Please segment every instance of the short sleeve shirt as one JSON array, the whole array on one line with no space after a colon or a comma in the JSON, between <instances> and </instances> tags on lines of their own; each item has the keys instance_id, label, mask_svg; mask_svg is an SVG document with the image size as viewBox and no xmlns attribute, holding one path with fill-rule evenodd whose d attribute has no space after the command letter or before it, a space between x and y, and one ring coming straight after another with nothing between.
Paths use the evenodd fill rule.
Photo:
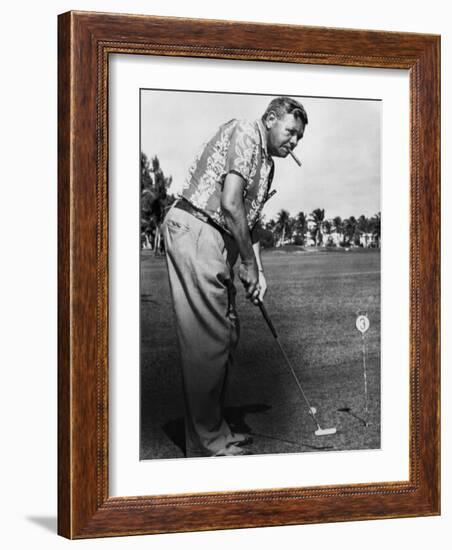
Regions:
<instances>
[{"instance_id":1,"label":"short sleeve shirt","mask_svg":"<svg viewBox=\"0 0 452 550\"><path fill-rule=\"evenodd\" d=\"M268 156L264 129L260 121L251 122L234 119L221 126L211 140L205 144L193 163L190 169L182 191L182 196L196 208L208 216L223 229L228 232L221 206L221 195L226 175L230 173L234 173L242 177L245 183L243 193L246 216L248 226L251 230L258 220L269 191L274 171L274 164L272 158Z\"/></svg>"}]
</instances>

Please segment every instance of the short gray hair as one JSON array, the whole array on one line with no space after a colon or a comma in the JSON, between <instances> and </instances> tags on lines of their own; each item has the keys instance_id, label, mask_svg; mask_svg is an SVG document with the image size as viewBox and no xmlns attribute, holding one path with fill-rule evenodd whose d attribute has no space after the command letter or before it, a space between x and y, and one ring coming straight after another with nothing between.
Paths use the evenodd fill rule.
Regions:
<instances>
[{"instance_id":1,"label":"short gray hair","mask_svg":"<svg viewBox=\"0 0 452 550\"><path fill-rule=\"evenodd\" d=\"M295 118L301 120L305 127L308 123L308 119L307 114L302 104L292 98L284 96L280 96L272 100L269 104L265 112L262 117L262 121L265 122L270 112L274 112L278 119L287 114L293 114Z\"/></svg>"}]
</instances>

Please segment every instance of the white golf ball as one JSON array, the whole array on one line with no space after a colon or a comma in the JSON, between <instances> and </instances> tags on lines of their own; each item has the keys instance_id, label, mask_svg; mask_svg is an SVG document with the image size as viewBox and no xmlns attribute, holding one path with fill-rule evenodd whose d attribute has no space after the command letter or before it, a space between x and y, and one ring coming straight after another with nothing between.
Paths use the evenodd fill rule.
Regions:
<instances>
[{"instance_id":1,"label":"white golf ball","mask_svg":"<svg viewBox=\"0 0 452 550\"><path fill-rule=\"evenodd\" d=\"M316 414L317 410L315 407L310 407L311 412L312 414Z\"/></svg>"}]
</instances>

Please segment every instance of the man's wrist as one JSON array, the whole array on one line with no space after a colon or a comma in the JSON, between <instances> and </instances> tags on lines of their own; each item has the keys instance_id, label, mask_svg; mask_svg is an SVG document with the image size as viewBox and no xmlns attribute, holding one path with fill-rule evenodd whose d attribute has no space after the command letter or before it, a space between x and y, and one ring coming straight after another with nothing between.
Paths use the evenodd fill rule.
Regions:
<instances>
[{"instance_id":1,"label":"man's wrist","mask_svg":"<svg viewBox=\"0 0 452 550\"><path fill-rule=\"evenodd\" d=\"M246 265L248 265L246 266L252 265L256 267L257 270L257 264L254 255L249 255L251 256L243 257L242 256L241 263Z\"/></svg>"}]
</instances>

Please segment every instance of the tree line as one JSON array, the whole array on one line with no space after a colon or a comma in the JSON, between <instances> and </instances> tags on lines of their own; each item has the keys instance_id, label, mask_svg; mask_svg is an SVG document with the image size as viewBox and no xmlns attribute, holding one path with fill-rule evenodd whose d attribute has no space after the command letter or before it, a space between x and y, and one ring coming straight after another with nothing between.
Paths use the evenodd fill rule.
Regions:
<instances>
[{"instance_id":1,"label":"tree line","mask_svg":"<svg viewBox=\"0 0 452 550\"><path fill-rule=\"evenodd\" d=\"M166 177L161 167L159 159L155 156L149 160L145 153L141 152L140 161L141 212L141 242L142 248L153 249L156 255L163 251L163 240L161 234L161 225L168 209L175 200L174 196L167 192L172 182L172 176Z\"/></svg>"},{"instance_id":2,"label":"tree line","mask_svg":"<svg viewBox=\"0 0 452 550\"><path fill-rule=\"evenodd\" d=\"M282 209L275 218L261 221L260 234L261 243L265 247L281 246L288 244L307 246L332 246L353 247L357 246L379 248L381 239L381 214L377 213L370 218L362 215L357 218L353 216L344 219L339 216L329 219L325 219L325 209L317 208L308 214L302 211L292 217L287 210Z\"/></svg>"},{"instance_id":3,"label":"tree line","mask_svg":"<svg viewBox=\"0 0 452 550\"><path fill-rule=\"evenodd\" d=\"M259 226L260 240L263 247L268 248L292 244L304 246L334 246L351 247L358 246L380 248L380 240L381 217L380 212L369 218L363 215L356 218L352 216L343 219L338 216L331 219L325 219L325 209L317 208L308 214L302 211L292 217L287 210L282 209L275 218L268 220L262 219ZM164 174L157 156L148 159L145 153L141 152L140 163L141 207L141 239L142 247L154 250L157 255L163 250L163 241L161 237L161 225L168 209L175 200L175 196L168 192L173 178Z\"/></svg>"}]
</instances>

